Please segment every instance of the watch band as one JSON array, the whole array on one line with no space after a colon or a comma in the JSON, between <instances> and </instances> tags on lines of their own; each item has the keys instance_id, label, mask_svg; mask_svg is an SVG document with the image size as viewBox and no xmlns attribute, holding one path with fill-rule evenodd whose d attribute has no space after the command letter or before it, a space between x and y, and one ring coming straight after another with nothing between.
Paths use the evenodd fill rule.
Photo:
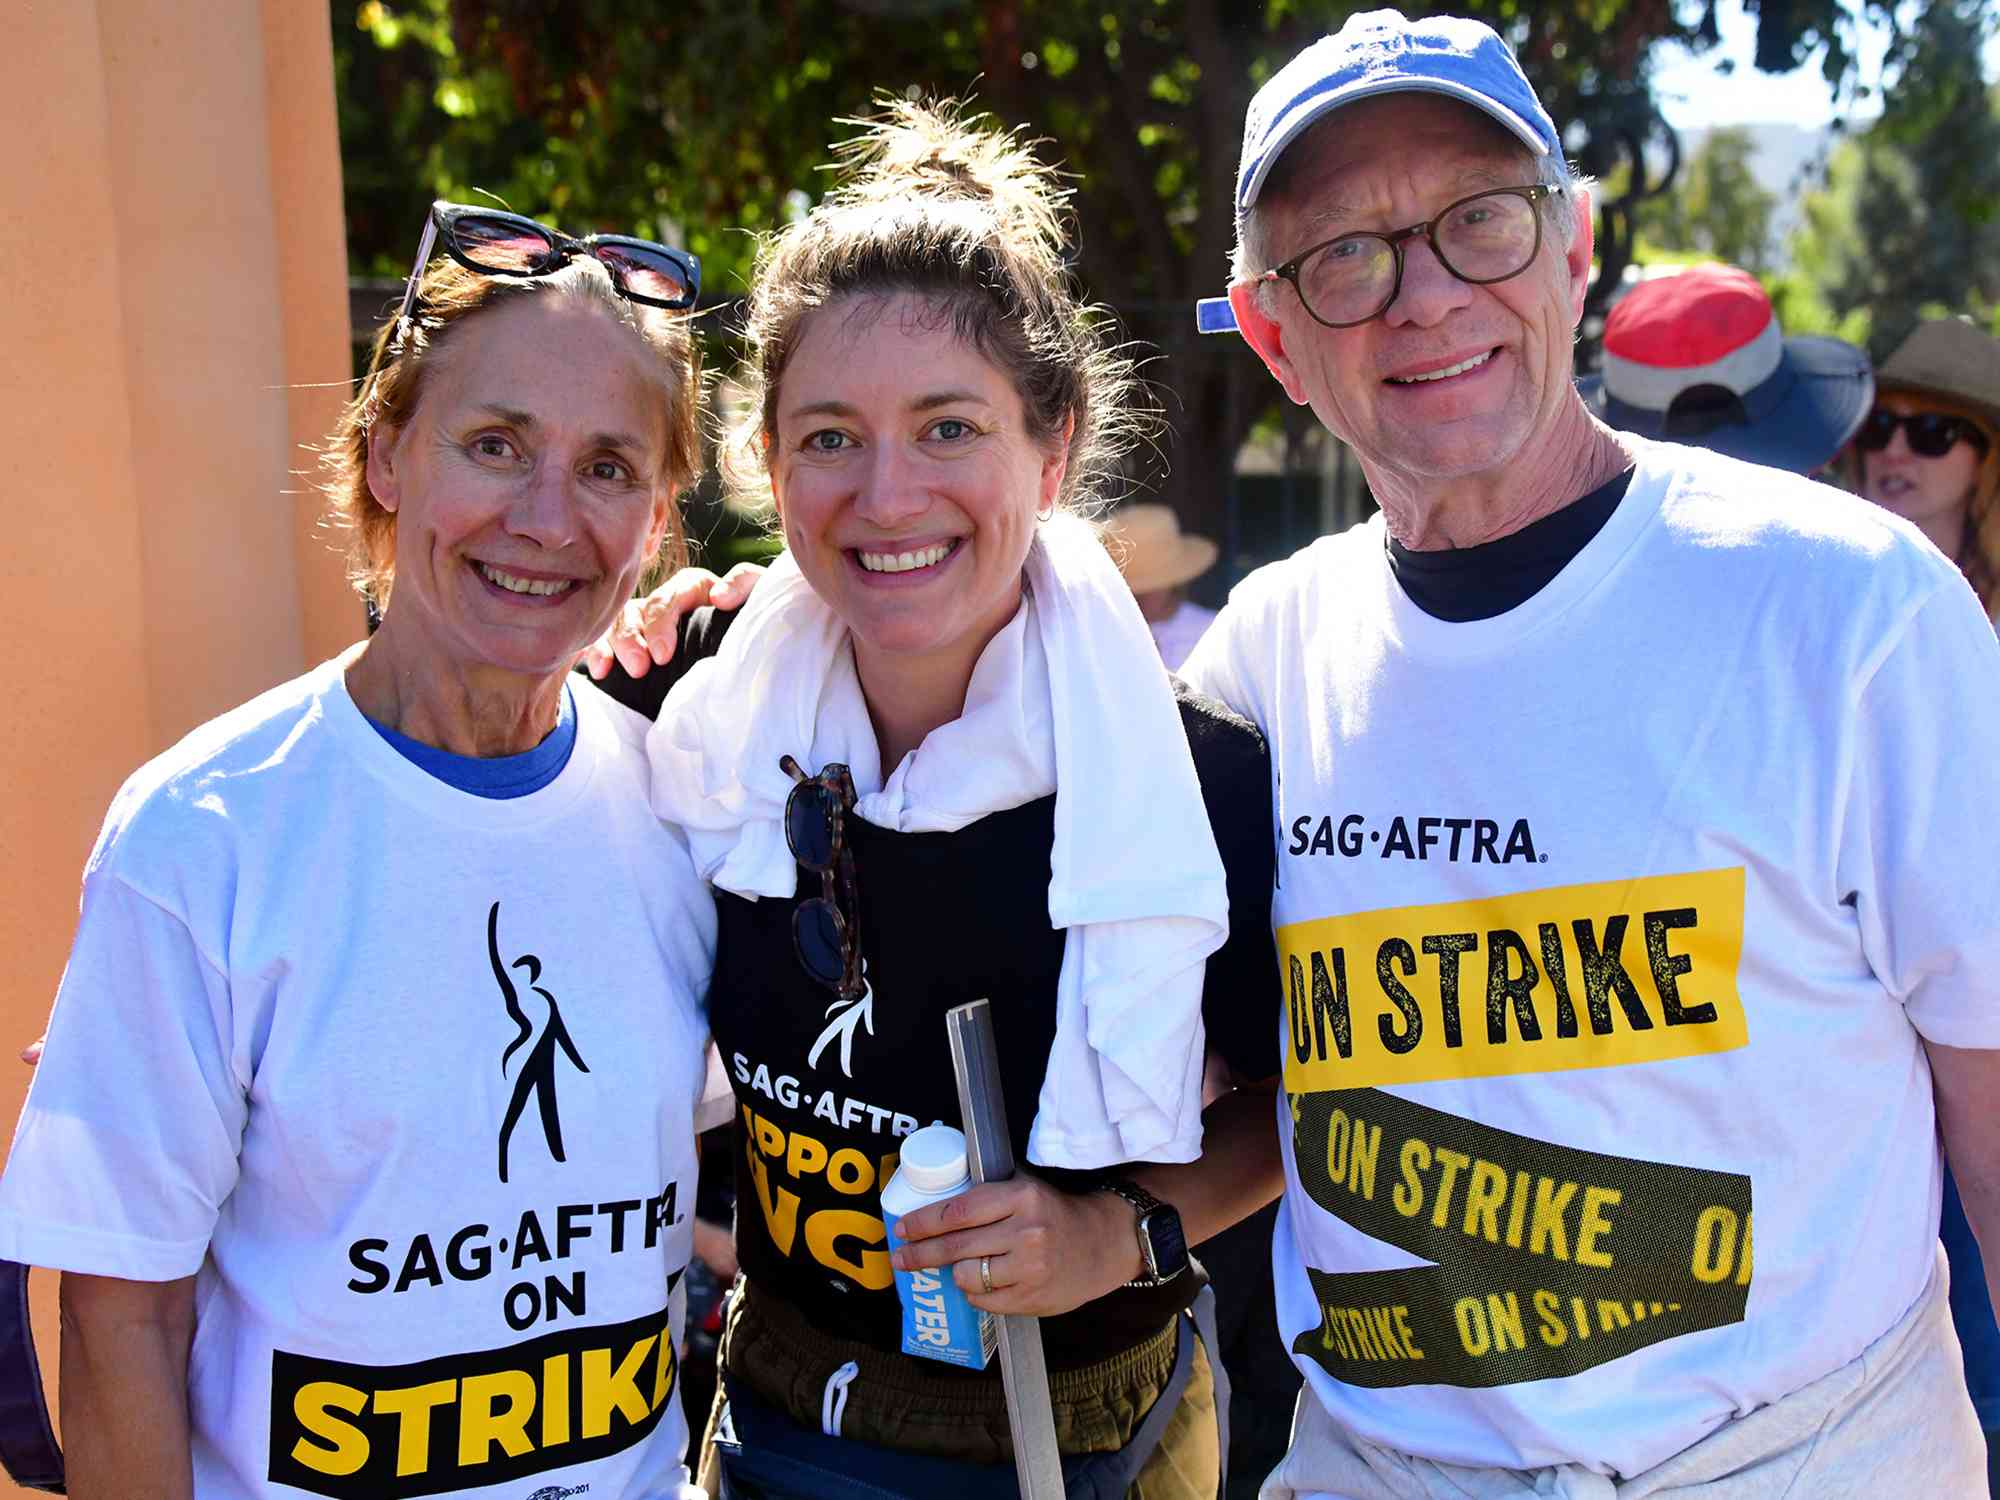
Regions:
<instances>
[{"instance_id":1,"label":"watch band","mask_svg":"<svg viewBox=\"0 0 2000 1500\"><path fill-rule=\"evenodd\" d=\"M1140 1248L1144 1275L1123 1284L1128 1287L1143 1288L1161 1286L1178 1273L1178 1269L1162 1274L1149 1229L1149 1218L1158 1210L1164 1210L1178 1219L1177 1211L1135 1183L1123 1178L1107 1178L1099 1182L1098 1189L1115 1194L1132 1206L1137 1214L1135 1230Z\"/></svg>"}]
</instances>

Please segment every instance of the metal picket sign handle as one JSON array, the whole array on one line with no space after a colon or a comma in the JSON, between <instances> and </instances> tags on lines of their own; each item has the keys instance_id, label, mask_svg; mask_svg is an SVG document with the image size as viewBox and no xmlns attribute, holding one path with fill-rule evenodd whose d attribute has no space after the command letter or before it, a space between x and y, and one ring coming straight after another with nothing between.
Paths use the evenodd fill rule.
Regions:
<instances>
[{"instance_id":1,"label":"metal picket sign handle","mask_svg":"<svg viewBox=\"0 0 2000 1500\"><path fill-rule=\"evenodd\" d=\"M998 1315L998 1351L1022 1500L1062 1500L1066 1493L1056 1436L1050 1390L1038 1319L1027 1315ZM947 1029L956 1078L971 1180L975 1183L1007 1180L1015 1174L1016 1164L1007 1124L989 1001L981 999L947 1011Z\"/></svg>"}]
</instances>

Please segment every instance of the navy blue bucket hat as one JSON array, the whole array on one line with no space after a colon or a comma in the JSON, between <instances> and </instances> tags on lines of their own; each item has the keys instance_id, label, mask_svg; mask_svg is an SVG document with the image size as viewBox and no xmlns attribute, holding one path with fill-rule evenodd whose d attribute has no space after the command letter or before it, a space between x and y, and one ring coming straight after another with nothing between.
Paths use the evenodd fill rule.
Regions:
<instances>
[{"instance_id":1,"label":"navy blue bucket hat","mask_svg":"<svg viewBox=\"0 0 2000 1500\"><path fill-rule=\"evenodd\" d=\"M1579 379L1578 388L1592 412L1610 426L1646 437L1688 443L1766 466L1811 474L1830 461L1864 420L1874 400L1874 378L1865 352L1836 338L1783 335L1768 296L1754 276L1734 267L1710 263L1644 282L1625 294L1606 319L1602 374Z\"/></svg>"}]
</instances>

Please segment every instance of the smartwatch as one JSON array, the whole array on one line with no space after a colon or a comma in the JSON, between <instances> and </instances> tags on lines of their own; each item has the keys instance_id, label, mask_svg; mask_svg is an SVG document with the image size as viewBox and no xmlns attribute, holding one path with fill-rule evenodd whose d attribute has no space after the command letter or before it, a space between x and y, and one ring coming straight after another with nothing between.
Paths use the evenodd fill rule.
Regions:
<instances>
[{"instance_id":1,"label":"smartwatch","mask_svg":"<svg viewBox=\"0 0 2000 1500\"><path fill-rule=\"evenodd\" d=\"M1141 1277L1126 1283L1129 1287L1154 1287L1169 1281L1186 1269L1190 1259L1180 1217L1175 1207L1158 1199L1133 1182L1123 1179L1106 1179L1097 1184L1101 1190L1113 1193L1132 1205L1138 1215L1136 1229L1144 1270Z\"/></svg>"}]
</instances>

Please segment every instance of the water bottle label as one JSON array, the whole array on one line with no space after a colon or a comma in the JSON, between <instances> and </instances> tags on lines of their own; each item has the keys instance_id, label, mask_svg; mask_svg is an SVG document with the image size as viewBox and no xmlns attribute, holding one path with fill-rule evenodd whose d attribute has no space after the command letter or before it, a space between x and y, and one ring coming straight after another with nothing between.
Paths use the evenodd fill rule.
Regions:
<instances>
[{"instance_id":1,"label":"water bottle label","mask_svg":"<svg viewBox=\"0 0 2000 1500\"><path fill-rule=\"evenodd\" d=\"M895 1278L902 1308L902 1348L905 1353L973 1369L985 1369L997 1347L997 1319L972 1305L954 1281L949 1267L895 1272ZM890 1230L887 1247L892 1251L903 1242Z\"/></svg>"}]
</instances>

